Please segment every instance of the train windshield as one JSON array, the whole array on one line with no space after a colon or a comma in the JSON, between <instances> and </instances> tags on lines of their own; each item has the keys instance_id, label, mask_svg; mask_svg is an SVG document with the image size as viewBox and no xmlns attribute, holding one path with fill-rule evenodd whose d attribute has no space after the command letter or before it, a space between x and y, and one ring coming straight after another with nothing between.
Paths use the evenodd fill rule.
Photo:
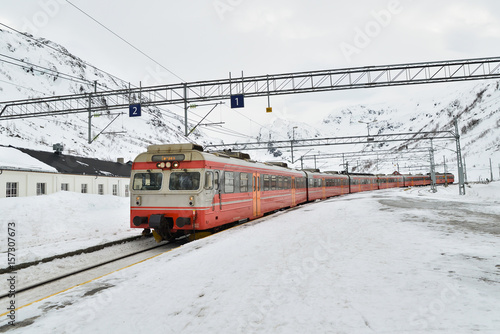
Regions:
<instances>
[{"instance_id":1,"label":"train windshield","mask_svg":"<svg viewBox=\"0 0 500 334\"><path fill-rule=\"evenodd\" d=\"M134 175L133 184L133 190L160 190L162 185L163 173L138 173Z\"/></svg>"},{"instance_id":2,"label":"train windshield","mask_svg":"<svg viewBox=\"0 0 500 334\"><path fill-rule=\"evenodd\" d=\"M200 183L200 172L173 172L170 174L169 185L169 190L195 190L199 189Z\"/></svg>"}]
</instances>

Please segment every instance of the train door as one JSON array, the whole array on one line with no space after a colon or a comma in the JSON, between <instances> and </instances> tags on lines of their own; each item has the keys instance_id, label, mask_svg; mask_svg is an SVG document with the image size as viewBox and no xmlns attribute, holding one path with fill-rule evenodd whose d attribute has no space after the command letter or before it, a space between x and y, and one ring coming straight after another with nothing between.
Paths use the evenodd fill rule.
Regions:
<instances>
[{"instance_id":1,"label":"train door","mask_svg":"<svg viewBox=\"0 0 500 334\"><path fill-rule=\"evenodd\" d=\"M253 213L254 217L260 216L261 214L261 199L260 178L260 174L258 173L253 173Z\"/></svg>"},{"instance_id":2,"label":"train door","mask_svg":"<svg viewBox=\"0 0 500 334\"><path fill-rule=\"evenodd\" d=\"M323 178L321 179L322 195L322 199L326 199L326 182L325 178Z\"/></svg>"},{"instance_id":3,"label":"train door","mask_svg":"<svg viewBox=\"0 0 500 334\"><path fill-rule=\"evenodd\" d=\"M221 188L220 179L221 181L220 175L220 171L215 169L214 174L214 186L215 192L213 200L213 204L212 209L216 211L222 210L221 192Z\"/></svg>"},{"instance_id":4,"label":"train door","mask_svg":"<svg viewBox=\"0 0 500 334\"><path fill-rule=\"evenodd\" d=\"M296 206L296 187L295 178L296 177L292 176L291 180L291 184L292 202L292 206Z\"/></svg>"}]
</instances>

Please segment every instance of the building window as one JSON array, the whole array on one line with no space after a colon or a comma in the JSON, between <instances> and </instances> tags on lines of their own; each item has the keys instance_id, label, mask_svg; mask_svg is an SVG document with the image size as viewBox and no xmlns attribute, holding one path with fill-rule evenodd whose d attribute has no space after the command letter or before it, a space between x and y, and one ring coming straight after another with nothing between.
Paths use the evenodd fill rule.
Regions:
<instances>
[{"instance_id":1,"label":"building window","mask_svg":"<svg viewBox=\"0 0 500 334\"><path fill-rule=\"evenodd\" d=\"M104 193L104 185L102 184L98 184L98 193L99 195L103 195Z\"/></svg>"},{"instance_id":2,"label":"building window","mask_svg":"<svg viewBox=\"0 0 500 334\"><path fill-rule=\"evenodd\" d=\"M129 197L129 185L125 185L125 197Z\"/></svg>"},{"instance_id":3,"label":"building window","mask_svg":"<svg viewBox=\"0 0 500 334\"><path fill-rule=\"evenodd\" d=\"M37 183L37 193L35 194L39 195L43 195L46 194L46 183Z\"/></svg>"},{"instance_id":4,"label":"building window","mask_svg":"<svg viewBox=\"0 0 500 334\"><path fill-rule=\"evenodd\" d=\"M118 194L118 185L114 184L112 186L112 194L115 196L119 195Z\"/></svg>"},{"instance_id":5,"label":"building window","mask_svg":"<svg viewBox=\"0 0 500 334\"><path fill-rule=\"evenodd\" d=\"M87 193L88 191L87 184L81 184L81 193Z\"/></svg>"},{"instance_id":6,"label":"building window","mask_svg":"<svg viewBox=\"0 0 500 334\"><path fill-rule=\"evenodd\" d=\"M6 197L18 197L18 183L16 182L7 182L6 185Z\"/></svg>"},{"instance_id":7,"label":"building window","mask_svg":"<svg viewBox=\"0 0 500 334\"><path fill-rule=\"evenodd\" d=\"M69 184L67 183L61 183L61 191L68 191L69 189Z\"/></svg>"}]
</instances>

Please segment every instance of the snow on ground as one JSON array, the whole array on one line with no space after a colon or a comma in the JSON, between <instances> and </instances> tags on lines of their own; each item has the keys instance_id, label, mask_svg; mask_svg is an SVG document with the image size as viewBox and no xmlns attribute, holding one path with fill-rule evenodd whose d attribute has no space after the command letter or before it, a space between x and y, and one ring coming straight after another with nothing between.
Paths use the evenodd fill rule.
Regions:
<instances>
[{"instance_id":1,"label":"snow on ground","mask_svg":"<svg viewBox=\"0 0 500 334\"><path fill-rule=\"evenodd\" d=\"M466 196L459 196L457 186L439 187L437 193L430 193L428 188L396 189L349 195L302 206L290 212L273 215L185 245L149 260L103 277L17 310L16 323L8 333L311 333L500 333L500 241L500 182L468 188ZM87 230L100 229L102 220L87 221ZM9 319L3 313L0 318L0 332L7 329Z\"/></svg>"},{"instance_id":2,"label":"snow on ground","mask_svg":"<svg viewBox=\"0 0 500 334\"><path fill-rule=\"evenodd\" d=\"M7 255L3 256L7 250L8 223L15 223L16 257L16 264L34 261L48 257L121 239L140 234L138 230L129 228L129 198L106 195L83 194L74 192L60 192L42 196L4 198L0 200L0 268L7 268Z\"/></svg>"}]
</instances>

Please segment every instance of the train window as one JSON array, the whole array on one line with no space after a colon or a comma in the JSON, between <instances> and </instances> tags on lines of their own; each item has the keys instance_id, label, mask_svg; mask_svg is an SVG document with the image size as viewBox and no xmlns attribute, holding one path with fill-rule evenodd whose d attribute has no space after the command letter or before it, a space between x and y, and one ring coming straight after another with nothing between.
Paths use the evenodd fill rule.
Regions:
<instances>
[{"instance_id":1,"label":"train window","mask_svg":"<svg viewBox=\"0 0 500 334\"><path fill-rule=\"evenodd\" d=\"M197 190L200 185L200 172L173 172L170 174L169 185L169 190Z\"/></svg>"},{"instance_id":2,"label":"train window","mask_svg":"<svg viewBox=\"0 0 500 334\"><path fill-rule=\"evenodd\" d=\"M133 190L159 190L161 189L163 174L161 173L135 173L133 181Z\"/></svg>"},{"instance_id":3,"label":"train window","mask_svg":"<svg viewBox=\"0 0 500 334\"><path fill-rule=\"evenodd\" d=\"M283 188L283 177L281 176L277 176L277 188L278 190L282 190Z\"/></svg>"},{"instance_id":4,"label":"train window","mask_svg":"<svg viewBox=\"0 0 500 334\"><path fill-rule=\"evenodd\" d=\"M249 178L247 173L240 173L240 192L248 192L248 184Z\"/></svg>"},{"instance_id":5,"label":"train window","mask_svg":"<svg viewBox=\"0 0 500 334\"><path fill-rule=\"evenodd\" d=\"M205 182L204 189L209 190L213 189L214 185L214 175L212 171L206 171L205 174Z\"/></svg>"},{"instance_id":6,"label":"train window","mask_svg":"<svg viewBox=\"0 0 500 334\"><path fill-rule=\"evenodd\" d=\"M266 191L270 190L270 176L268 175L264 175L263 178L263 190Z\"/></svg>"},{"instance_id":7,"label":"train window","mask_svg":"<svg viewBox=\"0 0 500 334\"><path fill-rule=\"evenodd\" d=\"M233 193L234 191L234 172L225 172L224 175L224 192L227 193Z\"/></svg>"},{"instance_id":8,"label":"train window","mask_svg":"<svg viewBox=\"0 0 500 334\"><path fill-rule=\"evenodd\" d=\"M276 175L272 175L271 178L271 189L269 190L276 190L277 182L277 177Z\"/></svg>"}]
</instances>

